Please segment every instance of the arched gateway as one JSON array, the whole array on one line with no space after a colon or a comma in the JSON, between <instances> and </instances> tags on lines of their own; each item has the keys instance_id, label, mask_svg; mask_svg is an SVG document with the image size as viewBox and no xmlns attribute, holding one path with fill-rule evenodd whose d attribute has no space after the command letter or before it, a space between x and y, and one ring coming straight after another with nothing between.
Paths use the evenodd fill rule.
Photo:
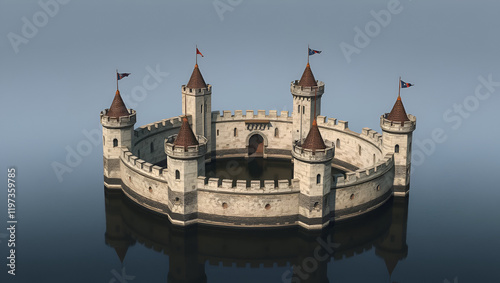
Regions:
<instances>
[{"instance_id":1,"label":"arched gateway","mask_svg":"<svg viewBox=\"0 0 500 283\"><path fill-rule=\"evenodd\" d=\"M263 156L264 152L264 138L259 134L255 134L250 137L248 144L248 156L256 157Z\"/></svg>"}]
</instances>

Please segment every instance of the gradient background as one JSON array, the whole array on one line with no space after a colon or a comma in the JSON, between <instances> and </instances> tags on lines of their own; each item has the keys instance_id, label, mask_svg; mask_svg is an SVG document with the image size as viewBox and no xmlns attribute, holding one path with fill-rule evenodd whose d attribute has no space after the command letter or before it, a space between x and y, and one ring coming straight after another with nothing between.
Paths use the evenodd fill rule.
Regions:
<instances>
[{"instance_id":1,"label":"gradient background","mask_svg":"<svg viewBox=\"0 0 500 283\"><path fill-rule=\"evenodd\" d=\"M465 110L466 118L451 114L461 121L460 125L443 117L446 112L471 100L481 75L500 83L500 38L498 34L500 1L401 1L402 11L391 19L359 54L353 54L349 63L339 47L342 42L354 45L355 27L361 28L374 19L370 12L385 9L390 1L274 1L254 0L232 1L231 10L218 15L213 1L69 1L42 27L16 53L8 38L9 33L22 34L23 16L33 23L33 16L43 10L37 1L0 0L0 80L2 137L0 141L2 169L16 166L18 173L18 226L19 282L23 282L21 276L39 274L40 283L48 277L61 279L63 268L65 281L79 281L70 275L80 272L89 280L108 282L109 271L119 265L112 250L107 258L95 259L95 246L103 249L104 217L102 186L102 146L97 144L60 183L51 165L54 161L65 164L68 148L74 149L86 138L82 131L100 130L99 112L110 106L115 90L115 69L133 74L120 82L121 92L127 106L137 110L137 126L181 114L181 85L186 84L193 69L196 43L205 57L198 60L205 81L213 85L212 110L291 110L290 81L300 78L306 63L307 45L324 52L310 58L315 77L327 84L322 104L322 115L349 121L349 128L359 133L364 126L380 131L379 116L391 110L397 96L397 77L416 85L401 92L407 112L417 116L417 129L414 134L414 150L422 153L419 163L414 156L408 231L409 257L396 268L393 279L403 282L440 282L458 277L459 282L498 282L500 194L496 177L500 168L498 113L500 86L490 96ZM155 66L170 75L142 98L134 100L132 91ZM350 282L351 271L366 267L361 256L332 267L331 281ZM156 263L164 269L165 256L147 250L147 268L135 267L136 282L144 282ZM435 129L442 129L446 138L430 151L420 146L428 143ZM5 275L6 244L0 233L1 277ZM252 282L253 275L263 282L266 275L253 272L238 275L239 282ZM0 194L0 219L6 219L6 184ZM0 183L7 184L5 171L0 177Z\"/></svg>"}]
</instances>

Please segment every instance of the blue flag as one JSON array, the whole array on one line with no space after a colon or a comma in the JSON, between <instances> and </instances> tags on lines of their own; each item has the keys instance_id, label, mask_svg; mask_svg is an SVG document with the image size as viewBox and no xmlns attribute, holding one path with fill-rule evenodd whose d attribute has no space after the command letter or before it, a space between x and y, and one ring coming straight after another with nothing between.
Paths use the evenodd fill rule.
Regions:
<instances>
[{"instance_id":1,"label":"blue flag","mask_svg":"<svg viewBox=\"0 0 500 283\"><path fill-rule=\"evenodd\" d=\"M319 54L323 51L319 51L315 50L309 48L309 55Z\"/></svg>"},{"instance_id":2,"label":"blue flag","mask_svg":"<svg viewBox=\"0 0 500 283\"><path fill-rule=\"evenodd\" d=\"M131 74L129 73L117 73L117 80L121 80L122 78L127 77Z\"/></svg>"},{"instance_id":3,"label":"blue flag","mask_svg":"<svg viewBox=\"0 0 500 283\"><path fill-rule=\"evenodd\" d=\"M413 86L413 84L404 82L405 81L400 80L401 86L401 88L407 88Z\"/></svg>"}]
</instances>

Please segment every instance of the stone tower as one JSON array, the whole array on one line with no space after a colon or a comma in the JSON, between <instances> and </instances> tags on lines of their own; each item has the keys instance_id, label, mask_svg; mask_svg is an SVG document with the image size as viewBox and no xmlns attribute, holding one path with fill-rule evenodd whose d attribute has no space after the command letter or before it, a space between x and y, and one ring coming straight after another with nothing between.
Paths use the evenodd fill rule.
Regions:
<instances>
[{"instance_id":1,"label":"stone tower","mask_svg":"<svg viewBox=\"0 0 500 283\"><path fill-rule=\"evenodd\" d=\"M127 109L120 95L120 92L117 90L113 101L109 109L102 111L100 115L100 120L103 127L103 148L104 180L108 187L112 187L116 185L120 186L120 161L121 147L125 147L132 151L132 142L134 130L134 125L136 122L136 111L132 109Z\"/></svg>"},{"instance_id":2,"label":"stone tower","mask_svg":"<svg viewBox=\"0 0 500 283\"><path fill-rule=\"evenodd\" d=\"M330 210L328 198L331 188L332 180L331 169L331 165L334 154L334 145L330 142L324 142L317 125L316 119L314 119L307 137L301 141L296 140L293 145L292 153L294 164L294 178L300 180L299 186L300 190L299 201L299 224L309 229L314 228L318 230L329 223L328 217Z\"/></svg>"},{"instance_id":3,"label":"stone tower","mask_svg":"<svg viewBox=\"0 0 500 283\"><path fill-rule=\"evenodd\" d=\"M293 98L293 121L292 140L302 140L309 131L311 127L312 122L315 118L314 113L315 95L317 95L316 104L316 115L320 115L321 111L321 98L324 92L324 83L320 81L316 81L310 67L309 63L308 63L300 80L296 80L292 82L290 87Z\"/></svg>"},{"instance_id":4,"label":"stone tower","mask_svg":"<svg viewBox=\"0 0 500 283\"><path fill-rule=\"evenodd\" d=\"M182 85L182 113L185 115L190 115L192 118L192 129L195 135L204 136L207 140L207 159L210 158L211 148L211 95L212 91L211 90L212 86L210 84L206 84L197 64L196 64L189 81L186 85Z\"/></svg>"},{"instance_id":5,"label":"stone tower","mask_svg":"<svg viewBox=\"0 0 500 283\"><path fill-rule=\"evenodd\" d=\"M416 118L412 115L407 115L400 96L399 95L390 113L387 113L381 116L380 121L381 128L383 132L383 154L394 153L395 170L394 185L394 196L406 196L409 192L411 165L412 134L416 127Z\"/></svg>"},{"instance_id":6,"label":"stone tower","mask_svg":"<svg viewBox=\"0 0 500 283\"><path fill-rule=\"evenodd\" d=\"M165 151L167 155L167 171L168 169L167 179L169 190L168 194L169 198L169 206L173 214L182 214L181 219L172 219L172 222L182 225L185 225L192 215L197 212L197 199L196 194L197 176L205 176L205 156L207 149L207 139L201 135L195 136L189 124L187 117L185 115L182 119L182 124L178 134L168 137L165 141Z\"/></svg>"}]
</instances>

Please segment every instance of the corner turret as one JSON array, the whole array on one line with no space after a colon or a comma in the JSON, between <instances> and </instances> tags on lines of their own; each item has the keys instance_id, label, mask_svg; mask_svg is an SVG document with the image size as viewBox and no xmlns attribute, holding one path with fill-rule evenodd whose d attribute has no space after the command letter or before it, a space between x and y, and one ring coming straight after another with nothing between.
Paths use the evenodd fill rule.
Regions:
<instances>
[{"instance_id":1,"label":"corner turret","mask_svg":"<svg viewBox=\"0 0 500 283\"><path fill-rule=\"evenodd\" d=\"M411 156L412 134L416 127L416 117L407 114L400 96L399 95L390 113L385 114L380 117L380 123L383 134L383 154L392 153L394 154L395 169L394 186L394 196L407 196L409 192L411 165Z\"/></svg>"},{"instance_id":2,"label":"corner turret","mask_svg":"<svg viewBox=\"0 0 500 283\"><path fill-rule=\"evenodd\" d=\"M103 144L104 182L110 188L115 187L120 189L120 159L121 147L125 147L132 151L132 143L134 128L136 121L136 111L132 109L127 109L120 95L120 92L117 90L110 108L101 112L100 119L103 129Z\"/></svg>"},{"instance_id":3,"label":"corner turret","mask_svg":"<svg viewBox=\"0 0 500 283\"><path fill-rule=\"evenodd\" d=\"M305 140L296 140L293 145L292 153L294 165L293 178L300 180L299 187L300 191L299 200L299 225L309 229L320 229L329 223L330 206L328 197L331 189L332 181L331 165L334 154L334 142L324 141L318 128L316 119L314 119L310 130Z\"/></svg>"}]
</instances>

